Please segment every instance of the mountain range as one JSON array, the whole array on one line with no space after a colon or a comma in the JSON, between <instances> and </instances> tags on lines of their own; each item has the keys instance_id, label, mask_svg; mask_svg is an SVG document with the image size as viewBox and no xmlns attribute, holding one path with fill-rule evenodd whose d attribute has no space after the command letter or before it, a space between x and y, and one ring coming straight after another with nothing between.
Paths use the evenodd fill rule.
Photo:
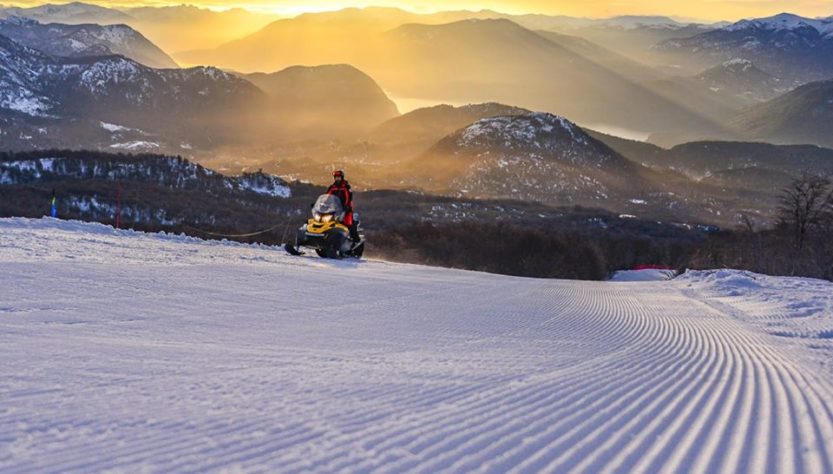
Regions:
<instances>
[{"instance_id":1,"label":"mountain range","mask_svg":"<svg viewBox=\"0 0 833 474\"><path fill-rule=\"evenodd\" d=\"M43 24L31 19L19 17L11 17L0 21L0 34L12 39L21 44L54 56L73 57L88 57L92 56L121 55L153 68L175 68L179 67L175 61L157 46L145 38L142 34L126 25L113 25L81 24L74 25L53 23Z\"/></svg>"},{"instance_id":2,"label":"mountain range","mask_svg":"<svg viewBox=\"0 0 833 474\"><path fill-rule=\"evenodd\" d=\"M132 18L127 14L118 10L80 2L71 2L63 4L46 4L30 7L6 7L0 6L0 17L18 16L31 19L45 23L56 23L79 24L90 23L103 24L124 23Z\"/></svg>"},{"instance_id":3,"label":"mountain range","mask_svg":"<svg viewBox=\"0 0 833 474\"><path fill-rule=\"evenodd\" d=\"M787 82L760 69L751 60L735 58L713 67L693 77L692 79L716 94L723 100L733 100L746 105L753 105L770 100L790 90L790 86Z\"/></svg>"},{"instance_id":4,"label":"mountain range","mask_svg":"<svg viewBox=\"0 0 833 474\"><path fill-rule=\"evenodd\" d=\"M384 122L373 130L367 138L371 142L405 150L422 149L417 151L424 151L444 137L479 120L492 117L521 115L531 113L529 110L497 103L482 103L456 107L445 104L415 110Z\"/></svg>"},{"instance_id":5,"label":"mountain range","mask_svg":"<svg viewBox=\"0 0 833 474\"><path fill-rule=\"evenodd\" d=\"M190 153L234 147L267 145L278 140L322 139L358 135L399 114L395 105L369 76L346 64L310 68L296 67L266 75L239 76L210 67L182 69L154 69L120 55L77 57L53 56L0 35L0 122L4 148L17 149L73 147Z\"/></svg>"},{"instance_id":6,"label":"mountain range","mask_svg":"<svg viewBox=\"0 0 833 474\"><path fill-rule=\"evenodd\" d=\"M786 13L771 17L751 20L743 20L728 26L689 37L670 39L654 46L654 50L658 53L665 55L665 59L683 65L691 70L700 70L736 58L750 60L769 74L798 84L827 79L833 76L833 19L812 19Z\"/></svg>"},{"instance_id":7,"label":"mountain range","mask_svg":"<svg viewBox=\"0 0 833 474\"><path fill-rule=\"evenodd\" d=\"M370 75L390 97L459 104L497 101L532 110L541 110L566 116L587 127L642 137L667 147L697 139L758 139L735 126L744 110L826 74L830 21L808 19L786 14L764 19L709 25L686 24L665 17L622 17L600 20L541 15L509 15L486 10L477 12L455 11L423 15L392 8L368 8L304 14L271 22L256 32L214 48L174 54L183 64L210 64L239 72L271 72L299 65L349 64ZM76 4L28 9L5 9L5 14L15 13L40 18L80 19L93 16L107 22L122 15L157 26L181 19L183 33L192 23L209 32L219 28L204 28L209 18L220 19L212 12L191 7L150 8L115 10ZM172 67L167 58L150 59L112 46L109 50L149 65ZM65 48L40 38L41 49L56 55L71 54ZM659 65L682 64L676 76ZM103 44L84 53L105 52ZM203 39L200 45L208 48L213 42Z\"/></svg>"},{"instance_id":8,"label":"mountain range","mask_svg":"<svg viewBox=\"0 0 833 474\"><path fill-rule=\"evenodd\" d=\"M805 172L833 173L833 151L808 144L833 147L833 87L830 81L805 82L815 73L786 74L775 66L798 67L772 51L782 47L800 57L824 53L825 40L810 44L811 29L823 37L829 22L788 16L726 25L687 25L664 18L641 17L594 21L538 15L512 16L486 11L419 15L395 9L372 8L304 15L275 21L256 33L218 47L173 57L206 60L223 67L178 68L169 55L138 31L124 25L42 23L15 16L0 21L0 141L3 149L86 148L115 151L184 154L225 173L262 169L296 179L318 181L333 165L350 169L350 177L368 187L401 189L480 199L518 199L556 205L598 206L626 216L730 225L745 215L771 221L780 188ZM599 45L584 34L591 30L644 39L650 30L658 35L693 34L689 38L665 39L644 55L688 60L676 75L636 58L629 46ZM75 5L37 10L45 22L48 15L79 19L107 12ZM399 114L396 98L421 99L442 104ZM148 17L173 15L177 10L149 8L121 13ZM655 144L610 136L610 129L643 136ZM743 30L755 47L736 49L736 32Z\"/></svg>"},{"instance_id":9,"label":"mountain range","mask_svg":"<svg viewBox=\"0 0 833 474\"><path fill-rule=\"evenodd\" d=\"M436 24L430 22L450 19L454 14L428 17L429 23L401 23L421 16L394 9L371 8L305 15L277 21L257 33L215 49L176 55L183 63L217 64L233 70L246 71L276 70L299 64L351 64L368 73L392 96L419 98L441 102L475 103L497 101L531 109L553 111L592 126L630 126L647 135L657 132L686 130L691 136L721 135L723 126L710 118L688 109L684 101L655 94L642 81L658 78L660 74L621 55L578 38L552 33L536 33L506 19L472 19Z\"/></svg>"},{"instance_id":10,"label":"mountain range","mask_svg":"<svg viewBox=\"0 0 833 474\"><path fill-rule=\"evenodd\" d=\"M85 143L116 132L136 138L162 135L166 141L175 143L186 138L204 146L215 140L233 141L252 108L263 101L264 93L250 83L214 68L170 69L153 69L119 55L72 58L51 56L0 36L0 115L10 126L5 127L4 134L19 142L41 136L45 138L43 145L57 145L69 140ZM6 142L6 147L13 147L14 143Z\"/></svg>"},{"instance_id":11,"label":"mountain range","mask_svg":"<svg viewBox=\"0 0 833 474\"><path fill-rule=\"evenodd\" d=\"M747 110L737 118L734 125L747 136L759 140L777 143L810 144L833 147L833 80L826 80L807 84L767 102L753 107Z\"/></svg>"},{"instance_id":12,"label":"mountain range","mask_svg":"<svg viewBox=\"0 0 833 474\"><path fill-rule=\"evenodd\" d=\"M447 136L415 161L412 176L419 176L426 181L426 188L446 192L458 189L460 194L488 198L510 198L567 204L609 200L621 201L645 197L652 187L640 174L640 166L629 161L564 118L544 113L529 113L520 115L484 118Z\"/></svg>"},{"instance_id":13,"label":"mountain range","mask_svg":"<svg viewBox=\"0 0 833 474\"><path fill-rule=\"evenodd\" d=\"M349 63L370 74L391 96L454 103L502 102L533 110L544 110L569 117L585 126L628 131L631 136L651 137L663 146L704 138L741 138L731 126L735 116L745 108L794 88L799 82L771 71L761 55L750 58L738 51L724 59L706 61L701 69L681 69L674 77L665 69L635 59L661 54L662 47L645 45L639 55L617 45L627 41L608 41L602 46L581 35L588 28L607 31L623 36L643 34L645 30L669 36L652 38L667 46L677 34L700 38L731 30L737 25L686 25L660 18L639 18L589 22L542 16L512 16L482 12L470 13L469 18L445 23L462 12L433 15L416 15L399 10L375 8L303 15L274 22L256 33L211 50L196 51L176 56L185 63L211 63L241 71L273 70L297 64ZM696 53L679 53L692 61L696 60ZM763 49L777 49L774 43Z\"/></svg>"},{"instance_id":14,"label":"mountain range","mask_svg":"<svg viewBox=\"0 0 833 474\"><path fill-rule=\"evenodd\" d=\"M119 9L77 2L62 4L49 4L27 8L15 7L0 7L0 18L15 16L32 19L44 23L79 24L98 24L103 25L124 24L140 31L158 45L168 52L174 52L216 46L254 32L279 18L278 14L256 13L244 9L236 8L217 11L190 5L139 7Z\"/></svg>"},{"instance_id":15,"label":"mountain range","mask_svg":"<svg viewBox=\"0 0 833 474\"><path fill-rule=\"evenodd\" d=\"M275 114L286 114L290 116L275 120L294 123L293 133L315 136L339 136L354 137L387 120L399 115L397 107L371 77L352 66L343 64L312 67L295 66L270 74L257 73L240 76L255 84L272 98L272 108Z\"/></svg>"},{"instance_id":16,"label":"mountain range","mask_svg":"<svg viewBox=\"0 0 833 474\"><path fill-rule=\"evenodd\" d=\"M718 29L725 25L720 23L712 24L682 23L667 18L639 17L625 17L625 22L615 18L610 21L580 22L552 25L543 29L563 34L580 37L632 59L648 65L670 75L677 75L681 73L676 65L656 56L653 46L668 40L690 37Z\"/></svg>"}]
</instances>

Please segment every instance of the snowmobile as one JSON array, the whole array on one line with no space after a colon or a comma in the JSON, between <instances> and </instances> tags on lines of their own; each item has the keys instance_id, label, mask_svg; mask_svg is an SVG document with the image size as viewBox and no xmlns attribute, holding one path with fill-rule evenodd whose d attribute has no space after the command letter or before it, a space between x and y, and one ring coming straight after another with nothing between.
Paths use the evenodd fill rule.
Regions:
<instances>
[{"instance_id":1,"label":"snowmobile","mask_svg":"<svg viewBox=\"0 0 833 474\"><path fill-rule=\"evenodd\" d=\"M301 248L305 247L313 249L320 257L337 259L346 257L361 258L364 250L364 238L361 234L358 242L351 240L349 227L343 223L346 213L339 198L333 195L326 194L318 197L312 208L312 217L302 226L298 229L294 245L289 243L285 244L285 250L292 255L303 255ZM354 225L359 226L359 216L354 213Z\"/></svg>"}]
</instances>

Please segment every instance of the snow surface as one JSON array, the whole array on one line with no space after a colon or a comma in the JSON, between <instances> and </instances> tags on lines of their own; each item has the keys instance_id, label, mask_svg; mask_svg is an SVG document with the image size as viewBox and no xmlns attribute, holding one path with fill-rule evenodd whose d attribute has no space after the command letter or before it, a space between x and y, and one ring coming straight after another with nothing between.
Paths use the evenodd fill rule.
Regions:
<instances>
[{"instance_id":1,"label":"snow surface","mask_svg":"<svg viewBox=\"0 0 833 474\"><path fill-rule=\"evenodd\" d=\"M611 279L611 281L620 282L635 282L658 281L671 280L675 275L675 271L671 270L655 269L645 269L643 270L625 270L616 272Z\"/></svg>"},{"instance_id":2,"label":"snow surface","mask_svg":"<svg viewBox=\"0 0 833 474\"><path fill-rule=\"evenodd\" d=\"M768 331L765 321L788 324L807 335L833 321L830 310L831 284L812 280L772 278L732 271L690 273L672 281L619 283L536 280L380 262L338 262L285 256L281 249L115 230L98 224L13 218L0 220L0 472L254 472L405 472L833 472L833 374L830 339L778 336Z\"/></svg>"},{"instance_id":3,"label":"snow surface","mask_svg":"<svg viewBox=\"0 0 833 474\"><path fill-rule=\"evenodd\" d=\"M824 349L827 353L827 358L833 361L833 295L833 283L821 280L798 278L776 278L758 274L728 270L687 272L679 280L738 310L741 317L757 324L763 330L771 334L787 338L799 338L815 349Z\"/></svg>"}]
</instances>

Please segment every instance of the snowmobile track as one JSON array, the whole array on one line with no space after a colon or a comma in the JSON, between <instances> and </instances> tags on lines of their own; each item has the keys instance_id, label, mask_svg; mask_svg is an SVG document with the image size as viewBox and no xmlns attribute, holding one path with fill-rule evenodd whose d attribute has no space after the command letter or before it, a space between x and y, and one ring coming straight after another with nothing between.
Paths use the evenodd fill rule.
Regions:
<instances>
[{"instance_id":1,"label":"snowmobile track","mask_svg":"<svg viewBox=\"0 0 833 474\"><path fill-rule=\"evenodd\" d=\"M833 472L833 368L814 366L806 347L773 335L750 322L753 314L678 282L597 283L525 279L378 262L341 262L289 257L280 249L117 231L102 226L49 220L0 219L0 469L3 473L116 471L199 472L222 470L302 472ZM759 309L766 321L790 317L749 298L737 301Z\"/></svg>"}]
</instances>

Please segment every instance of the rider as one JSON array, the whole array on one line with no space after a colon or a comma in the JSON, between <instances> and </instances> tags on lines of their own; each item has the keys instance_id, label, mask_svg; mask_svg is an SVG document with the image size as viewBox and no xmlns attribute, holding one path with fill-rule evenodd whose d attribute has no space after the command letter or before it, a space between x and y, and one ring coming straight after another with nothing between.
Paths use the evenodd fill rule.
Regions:
<instances>
[{"instance_id":1,"label":"rider","mask_svg":"<svg viewBox=\"0 0 833 474\"><path fill-rule=\"evenodd\" d=\"M357 227L358 227L354 221L353 210L353 193L350 184L345 178L343 170L337 170L333 172L334 183L327 189L327 194L337 196L340 200L345 211L343 223L350 229L350 238L355 242L359 242L360 238Z\"/></svg>"}]
</instances>

